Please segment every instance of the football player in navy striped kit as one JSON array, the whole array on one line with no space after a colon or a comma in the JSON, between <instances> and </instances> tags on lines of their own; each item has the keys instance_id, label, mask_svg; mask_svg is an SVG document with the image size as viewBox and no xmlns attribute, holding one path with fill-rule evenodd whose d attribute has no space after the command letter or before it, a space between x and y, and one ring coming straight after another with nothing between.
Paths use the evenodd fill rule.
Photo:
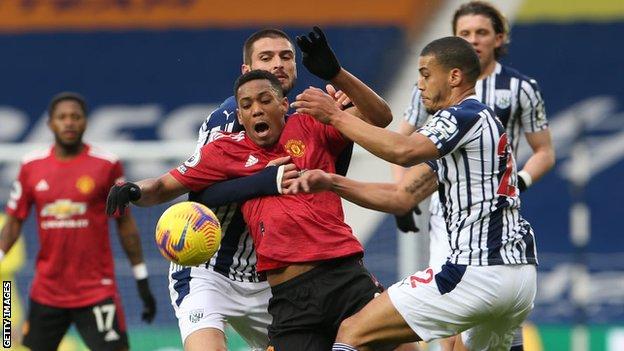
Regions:
<instances>
[{"instance_id":1,"label":"football player in navy striped kit","mask_svg":"<svg viewBox=\"0 0 624 351\"><path fill-rule=\"evenodd\" d=\"M519 191L524 191L543 176L555 165L555 155L541 93L535 80L525 76L514 69L497 61L505 54L509 35L508 23L498 9L486 2L472 1L459 7L453 16L452 27L454 35L465 39L473 45L479 57L482 72L475 86L475 92L479 99L493 110L501 121L506 130L515 157L522 133L531 148L532 154L518 174ZM430 253L429 265L435 269L442 266L450 253L448 237L438 196L433 194L429 205L430 217L429 221ZM413 91L410 104L404 114L405 119L400 124L398 132L405 135L410 135L418 128L423 126L430 117L422 102L420 92L416 86ZM406 223L401 229L415 231L414 218L411 213L397 218L397 223ZM519 328L512 346L512 351L522 351L522 334ZM399 181L404 173L404 167L393 166L395 180ZM452 345L446 347L452 350Z\"/></svg>"},{"instance_id":2,"label":"football player in navy striped kit","mask_svg":"<svg viewBox=\"0 0 624 351\"><path fill-rule=\"evenodd\" d=\"M330 98L317 89L311 88L299 95L293 106L301 113L308 113L323 122L331 124L352 140L379 157L402 166L413 166L398 184L363 183L317 170L308 171L290 185L286 193L332 190L350 201L366 207L396 214L404 214L437 189L440 197L452 252L441 270L428 269L414 274L395 284L353 316L342 321L333 350L368 350L379 345L444 338L461 333L465 345L471 350L509 350L515 331L532 309L536 291L536 249L532 227L519 214L518 173L505 129L492 110L479 101L475 93L475 83L481 72L477 54L468 42L457 37L447 37L430 42L420 54L418 86L426 109L433 117L421 128L409 136L365 125L334 108L321 110L319 102Z\"/></svg>"}]
</instances>

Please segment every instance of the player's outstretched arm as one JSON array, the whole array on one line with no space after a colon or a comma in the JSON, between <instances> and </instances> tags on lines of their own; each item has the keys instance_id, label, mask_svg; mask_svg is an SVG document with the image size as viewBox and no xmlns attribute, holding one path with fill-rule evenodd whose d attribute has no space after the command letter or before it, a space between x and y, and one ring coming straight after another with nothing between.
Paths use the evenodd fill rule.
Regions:
<instances>
[{"instance_id":1,"label":"player's outstretched arm","mask_svg":"<svg viewBox=\"0 0 624 351\"><path fill-rule=\"evenodd\" d=\"M0 262L4 256L13 246L18 239L20 235L23 225L23 221L12 215L6 215L6 219L1 231L0 232Z\"/></svg>"},{"instance_id":2,"label":"player's outstretched arm","mask_svg":"<svg viewBox=\"0 0 624 351\"><path fill-rule=\"evenodd\" d=\"M365 84L346 70L342 68L335 54L331 48L324 33L319 27L315 26L311 32L307 35L299 36L296 38L298 46L302 52L302 62L309 71L320 78L329 81L336 87L349 97L355 107L347 109L347 112L351 113L371 124L382 127L387 126L392 120L392 114L390 109L385 100L383 99Z\"/></svg>"},{"instance_id":3,"label":"player's outstretched arm","mask_svg":"<svg viewBox=\"0 0 624 351\"><path fill-rule=\"evenodd\" d=\"M149 178L135 183L129 182L114 185L110 190L107 198L106 211L107 215L120 214L124 214L125 210L131 201L138 206L146 207L170 201L183 194L188 192L189 190L172 176L168 172L158 178Z\"/></svg>"},{"instance_id":4,"label":"player's outstretched arm","mask_svg":"<svg viewBox=\"0 0 624 351\"><path fill-rule=\"evenodd\" d=\"M156 314L156 303L148 283L148 272L143 257L140 238L136 222L131 214L129 213L116 218L119 237L123 248L132 266L133 274L137 284L138 293L143 303L142 319L150 324Z\"/></svg>"},{"instance_id":5,"label":"player's outstretched arm","mask_svg":"<svg viewBox=\"0 0 624 351\"><path fill-rule=\"evenodd\" d=\"M285 182L298 176L296 166L290 162L290 156L285 156L277 159L273 161L263 170L251 175L217 183L199 192L190 194L189 200L201 203L210 207L219 206L235 202L236 203L242 202L251 199L264 196L278 195L282 193Z\"/></svg>"},{"instance_id":6,"label":"player's outstretched arm","mask_svg":"<svg viewBox=\"0 0 624 351\"><path fill-rule=\"evenodd\" d=\"M377 183L361 182L338 175L327 173L321 170L312 170L306 171L298 178L291 182L284 194L295 194L301 192L317 192L331 190L347 200L364 207L384 212L400 215L405 214L430 195L437 189L437 181L435 173L429 165L421 164L410 169L400 183Z\"/></svg>"}]
</instances>

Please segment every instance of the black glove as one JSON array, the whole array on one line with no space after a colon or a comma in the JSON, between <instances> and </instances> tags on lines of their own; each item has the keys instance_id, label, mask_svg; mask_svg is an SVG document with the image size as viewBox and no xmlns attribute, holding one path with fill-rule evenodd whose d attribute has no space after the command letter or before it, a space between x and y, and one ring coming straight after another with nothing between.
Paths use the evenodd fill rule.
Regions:
<instances>
[{"instance_id":1,"label":"black glove","mask_svg":"<svg viewBox=\"0 0 624 351\"><path fill-rule=\"evenodd\" d=\"M297 44L302 52L302 63L311 73L323 79L328 81L334 78L340 71L341 67L323 32L319 27L315 26L308 36L300 36L296 37Z\"/></svg>"},{"instance_id":2,"label":"black glove","mask_svg":"<svg viewBox=\"0 0 624 351\"><path fill-rule=\"evenodd\" d=\"M413 213L419 215L422 213L417 205L411 210L407 214L399 216L395 214L395 218L397 226L401 231L406 233L409 232L419 232L419 228L416 225Z\"/></svg>"},{"instance_id":3,"label":"black glove","mask_svg":"<svg viewBox=\"0 0 624 351\"><path fill-rule=\"evenodd\" d=\"M150 290L147 277L136 281L139 295L143 303L143 310L141 316L142 320L148 323L152 322L156 314L156 305L155 300Z\"/></svg>"},{"instance_id":4,"label":"black glove","mask_svg":"<svg viewBox=\"0 0 624 351\"><path fill-rule=\"evenodd\" d=\"M128 205L130 201L135 201L139 200L141 196L141 192L139 187L135 184L130 182L124 182L126 183L117 184L112 186L109 192L106 203L106 215L114 215L117 211L120 215L124 214L125 210Z\"/></svg>"}]
</instances>

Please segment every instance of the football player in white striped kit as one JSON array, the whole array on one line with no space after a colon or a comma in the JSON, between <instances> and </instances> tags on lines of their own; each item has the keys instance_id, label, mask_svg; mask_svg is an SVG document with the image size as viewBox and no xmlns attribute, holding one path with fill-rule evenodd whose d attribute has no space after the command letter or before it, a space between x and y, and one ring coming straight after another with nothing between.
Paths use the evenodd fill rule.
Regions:
<instances>
[{"instance_id":1,"label":"football player in white striped kit","mask_svg":"<svg viewBox=\"0 0 624 351\"><path fill-rule=\"evenodd\" d=\"M555 155L544 107L544 103L536 81L527 77L510 67L503 65L497 61L506 53L506 46L509 36L509 28L505 18L493 5L480 1L472 1L459 7L454 14L452 25L454 35L465 39L472 44L479 56L482 71L475 87L475 92L480 101L489 106L501 121L506 130L515 157L522 133L532 150L532 154L518 175L519 188L521 192L525 190L550 170L555 164ZM445 263L450 252L448 236L438 195L433 193L429 206L430 266L437 270ZM410 104L406 110L398 132L405 135L410 135L418 128L423 126L430 117L421 100L421 92L415 87L413 91ZM522 351L522 334L519 328L512 346L512 351ZM415 231L413 216L411 212L396 221L411 224L410 230ZM399 181L404 173L404 167L393 166L395 180Z\"/></svg>"},{"instance_id":2,"label":"football player in white striped kit","mask_svg":"<svg viewBox=\"0 0 624 351\"><path fill-rule=\"evenodd\" d=\"M308 113L323 122L331 124L352 140L374 154L388 161L405 166L413 166L398 184L363 183L317 170L308 171L292 183L287 192L332 190L350 201L366 207L396 214L404 214L438 188L451 248L451 253L446 264L436 271L431 268L414 274L395 284L359 312L342 322L333 350L368 350L379 345L444 338L461 333L465 345L471 350L509 350L515 330L531 311L536 291L536 249L532 227L519 215L518 176L513 155L504 127L491 109L475 97L475 83L481 71L477 54L468 42L457 37L447 37L430 42L422 51L419 61L420 77L418 83L424 105L434 116L414 134L408 136L365 125L342 113L326 102L330 98L317 89L312 88L299 95L293 106L301 113Z\"/></svg>"}]
</instances>

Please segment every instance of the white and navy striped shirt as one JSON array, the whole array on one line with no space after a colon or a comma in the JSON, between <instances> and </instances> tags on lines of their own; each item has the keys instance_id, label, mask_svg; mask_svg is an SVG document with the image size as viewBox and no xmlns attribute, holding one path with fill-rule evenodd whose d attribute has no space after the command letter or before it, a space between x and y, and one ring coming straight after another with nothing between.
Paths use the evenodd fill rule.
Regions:
<instances>
[{"instance_id":1,"label":"white and navy striped shirt","mask_svg":"<svg viewBox=\"0 0 624 351\"><path fill-rule=\"evenodd\" d=\"M537 264L535 244L532 228L519 214L519 191L517 187L517 172L511 146L503 126L492 110L472 96L459 104L437 112L418 132L427 137L437 146L441 157L434 163L429 163L437 170L439 186L438 192L447 228L451 250L449 261L456 264L467 265Z\"/></svg>"},{"instance_id":2,"label":"white and navy striped shirt","mask_svg":"<svg viewBox=\"0 0 624 351\"><path fill-rule=\"evenodd\" d=\"M512 146L516 158L521 132L529 133L536 132L549 128L545 112L544 103L538 85L536 81L523 75L513 68L496 63L495 71L485 78L477 81L475 88L475 93L478 99L492 109L505 127L509 142ZM417 128L423 126L430 117L421 101L421 94L417 87L414 87L409 105L404 114L406 121ZM429 210L434 215L443 216L437 195L434 194L431 198Z\"/></svg>"},{"instance_id":3,"label":"white and navy striped shirt","mask_svg":"<svg viewBox=\"0 0 624 351\"><path fill-rule=\"evenodd\" d=\"M230 204L211 208L221 223L223 235L219 249L204 267L213 270L234 281L257 282L265 279L263 275L258 275L256 268L257 259L251 235L245 222L238 203ZM238 122L236 111L236 102L233 96L224 101L219 107L209 115L200 128L197 145L197 149L212 141L216 132L238 132L244 129ZM190 268L172 264L170 268L170 273L173 278L184 277Z\"/></svg>"}]
</instances>

